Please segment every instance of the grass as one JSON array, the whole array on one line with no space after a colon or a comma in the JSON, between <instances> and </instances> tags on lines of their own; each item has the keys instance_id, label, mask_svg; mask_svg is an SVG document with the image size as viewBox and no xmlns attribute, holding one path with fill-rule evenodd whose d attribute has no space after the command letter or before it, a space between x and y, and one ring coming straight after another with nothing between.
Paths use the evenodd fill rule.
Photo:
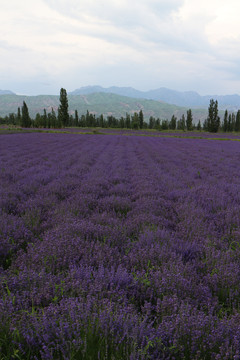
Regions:
<instances>
[{"instance_id":1,"label":"grass","mask_svg":"<svg viewBox=\"0 0 240 360\"><path fill-rule=\"evenodd\" d=\"M55 129L35 128L31 128L27 129L12 125L2 125L0 128L0 135L6 134L27 133L55 133L68 134L91 135L115 135L123 130L127 132L120 135L127 136L138 136L157 137L176 138L193 139L197 139L227 141L240 141L240 138L220 137L214 137L198 136L192 135L184 136L184 134L191 134L191 131L173 130L167 130L145 129L141 129L137 130L124 128L125 129L115 128L99 128L101 127L91 128L71 127L64 129ZM194 130L194 133L213 135L214 134L197 130ZM233 136L240 136L240 133L236 132L229 133ZM104 130L112 130L112 132L104 132ZM141 131L147 132L144 134L139 132ZM76 131L72 131L71 129L76 129ZM80 131L82 130L90 130L88 131Z\"/></svg>"}]
</instances>

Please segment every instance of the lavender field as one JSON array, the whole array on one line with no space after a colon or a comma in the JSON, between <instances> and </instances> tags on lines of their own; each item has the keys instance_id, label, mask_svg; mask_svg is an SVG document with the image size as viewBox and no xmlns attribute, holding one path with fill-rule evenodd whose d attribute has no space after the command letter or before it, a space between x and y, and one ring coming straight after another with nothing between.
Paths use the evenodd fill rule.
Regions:
<instances>
[{"instance_id":1,"label":"lavender field","mask_svg":"<svg viewBox=\"0 0 240 360\"><path fill-rule=\"evenodd\" d=\"M45 134L43 133L0 135L0 293L0 359L66 359L106 360L121 359L180 359L191 360L240 359L240 147L239 142L197 139L110 135Z\"/></svg>"}]
</instances>

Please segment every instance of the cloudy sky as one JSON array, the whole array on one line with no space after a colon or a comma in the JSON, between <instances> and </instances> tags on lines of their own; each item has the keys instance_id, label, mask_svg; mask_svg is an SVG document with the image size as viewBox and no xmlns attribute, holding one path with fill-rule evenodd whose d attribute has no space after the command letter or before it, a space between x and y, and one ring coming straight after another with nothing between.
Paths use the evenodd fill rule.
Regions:
<instances>
[{"instance_id":1,"label":"cloudy sky","mask_svg":"<svg viewBox=\"0 0 240 360\"><path fill-rule=\"evenodd\" d=\"M20 94L34 95L39 94L59 94L59 88L64 87L69 92L82 86L92 85L113 86L131 86L141 90L147 90L165 87L181 91L194 90L203 95L226 94L240 93L240 0L86 0L0 0L0 21L1 25L0 42L0 89L8 89Z\"/></svg>"}]
</instances>

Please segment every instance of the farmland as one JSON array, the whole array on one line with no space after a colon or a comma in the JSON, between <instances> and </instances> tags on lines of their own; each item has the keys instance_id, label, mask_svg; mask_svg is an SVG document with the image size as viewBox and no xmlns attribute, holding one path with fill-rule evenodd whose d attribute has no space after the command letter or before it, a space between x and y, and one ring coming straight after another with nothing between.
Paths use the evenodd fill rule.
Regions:
<instances>
[{"instance_id":1,"label":"farmland","mask_svg":"<svg viewBox=\"0 0 240 360\"><path fill-rule=\"evenodd\" d=\"M187 360L240 359L240 149L238 141L227 141L156 136L128 136L122 132L114 134L26 133L0 135L0 304L0 359L120 359L183 359Z\"/></svg>"}]
</instances>

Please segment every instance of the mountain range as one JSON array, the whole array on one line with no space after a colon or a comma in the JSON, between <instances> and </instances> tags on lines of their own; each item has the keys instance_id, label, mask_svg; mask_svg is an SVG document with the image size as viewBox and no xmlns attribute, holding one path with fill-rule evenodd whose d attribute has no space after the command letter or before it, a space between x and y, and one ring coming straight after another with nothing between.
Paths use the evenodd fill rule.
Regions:
<instances>
[{"instance_id":1,"label":"mountain range","mask_svg":"<svg viewBox=\"0 0 240 360\"><path fill-rule=\"evenodd\" d=\"M73 115L76 109L79 115L86 114L87 110L92 113L98 116L102 114L106 117L112 115L118 118L125 116L127 112L131 115L142 110L146 121L150 116L159 117L162 119L170 119L173 114L179 118L184 113L186 113L186 108L148 99L140 99L108 93L101 92L83 95L74 95L68 94L69 113ZM23 105L23 101L25 101L28 107L29 111L31 117L35 117L36 113L43 113L45 108L47 112L51 112L52 108L57 112L59 105L59 96L53 95L26 96L20 95L6 95L0 95L0 116L5 116L11 113L17 113L17 109ZM200 110L200 112L196 110L197 116L201 118L206 111L207 110Z\"/></svg>"},{"instance_id":2,"label":"mountain range","mask_svg":"<svg viewBox=\"0 0 240 360\"><path fill-rule=\"evenodd\" d=\"M202 96L193 91L180 92L175 90L164 88L146 91L137 90L131 87L110 87L106 88L99 86L88 86L80 88L68 93L69 113L73 115L75 110L78 110L79 115L86 114L87 110L92 113L98 115L102 114L106 117L112 115L119 118L127 113L131 115L142 110L146 120L151 116L158 117L162 119L169 119L174 115L180 118L190 108L192 109L194 122L206 120L208 107L211 98L218 101L220 115L223 116L223 112L226 108L230 111L237 111L240 107L240 95L227 95L223 96L213 95L208 95ZM24 100L27 104L29 111L31 117L35 117L36 113L42 114L45 108L50 113L52 108L57 112L59 104L59 95L45 95L31 96L17 95L9 90L0 90L0 116L5 116L11 113L17 113L17 108L22 106Z\"/></svg>"},{"instance_id":3,"label":"mountain range","mask_svg":"<svg viewBox=\"0 0 240 360\"><path fill-rule=\"evenodd\" d=\"M3 95L10 94L14 95L15 93L9 90L0 90L0 95Z\"/></svg>"},{"instance_id":4,"label":"mountain range","mask_svg":"<svg viewBox=\"0 0 240 360\"><path fill-rule=\"evenodd\" d=\"M162 87L154 90L144 91L137 90L131 87L115 87L115 86L106 88L99 86L89 86L85 87L82 87L71 92L68 94L77 95L87 94L103 92L104 93L111 93L119 95L142 99L149 99L159 101L161 101L179 106L191 108L203 108L207 109L212 98L218 101L219 109L223 110L227 109L233 111L237 111L240 107L240 97L238 94L228 95L208 95L200 96L197 92L193 91L186 91L182 92Z\"/></svg>"}]
</instances>

